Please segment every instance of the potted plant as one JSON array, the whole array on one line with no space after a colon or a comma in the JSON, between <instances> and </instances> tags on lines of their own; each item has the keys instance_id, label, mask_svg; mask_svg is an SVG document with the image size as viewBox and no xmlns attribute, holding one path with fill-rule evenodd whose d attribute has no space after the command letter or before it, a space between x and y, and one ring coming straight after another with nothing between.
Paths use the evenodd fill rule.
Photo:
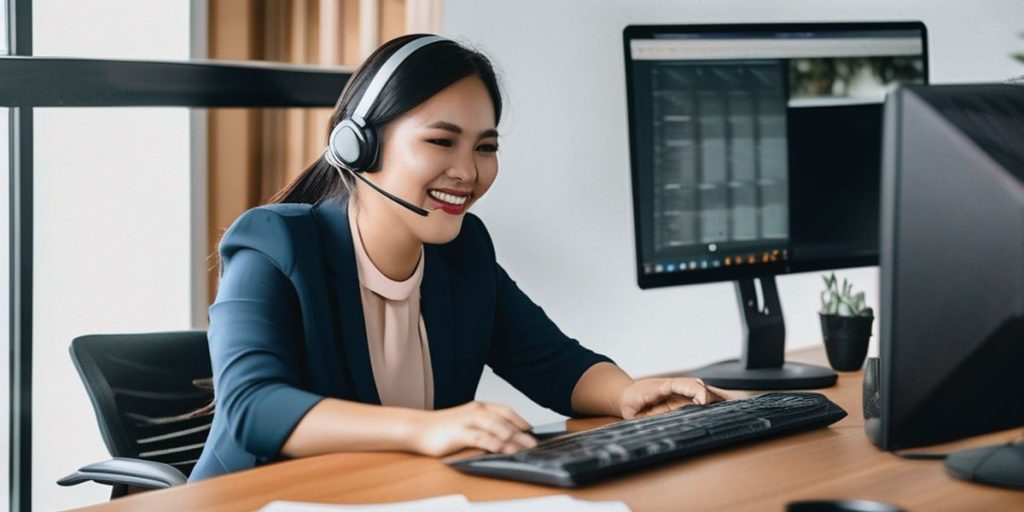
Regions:
<instances>
[{"instance_id":1,"label":"potted plant","mask_svg":"<svg viewBox=\"0 0 1024 512\"><path fill-rule=\"evenodd\" d=\"M860 369L865 359L874 318L872 309L866 306L864 292L853 293L853 285L844 279L841 288L834 274L823 276L825 287L821 294L822 309L819 314L829 362L833 369L840 371L855 371Z\"/></svg>"}]
</instances>

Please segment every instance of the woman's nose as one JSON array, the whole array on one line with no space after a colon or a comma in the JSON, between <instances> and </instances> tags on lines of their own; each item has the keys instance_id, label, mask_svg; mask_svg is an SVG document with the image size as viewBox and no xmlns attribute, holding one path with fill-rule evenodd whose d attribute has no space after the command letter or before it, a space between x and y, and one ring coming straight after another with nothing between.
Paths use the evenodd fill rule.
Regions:
<instances>
[{"instance_id":1,"label":"woman's nose","mask_svg":"<svg viewBox=\"0 0 1024 512\"><path fill-rule=\"evenodd\" d=\"M464 154L457 158L449 168L447 173L449 177L460 181L469 182L477 180L478 172L473 154L465 155Z\"/></svg>"}]
</instances>

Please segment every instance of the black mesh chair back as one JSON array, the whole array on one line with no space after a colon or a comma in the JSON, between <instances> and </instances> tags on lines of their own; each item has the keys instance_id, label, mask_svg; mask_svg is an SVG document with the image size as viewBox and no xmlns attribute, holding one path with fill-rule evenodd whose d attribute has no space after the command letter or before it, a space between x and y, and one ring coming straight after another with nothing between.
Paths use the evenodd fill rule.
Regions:
<instances>
[{"instance_id":1,"label":"black mesh chair back","mask_svg":"<svg viewBox=\"0 0 1024 512\"><path fill-rule=\"evenodd\" d=\"M204 382L212 376L206 332L202 331L160 333L91 335L74 338L70 350L73 361L82 379L96 413L103 439L112 457L136 458L168 464L186 475L190 474L201 452L208 435L213 416L212 404L213 392Z\"/></svg>"}]
</instances>

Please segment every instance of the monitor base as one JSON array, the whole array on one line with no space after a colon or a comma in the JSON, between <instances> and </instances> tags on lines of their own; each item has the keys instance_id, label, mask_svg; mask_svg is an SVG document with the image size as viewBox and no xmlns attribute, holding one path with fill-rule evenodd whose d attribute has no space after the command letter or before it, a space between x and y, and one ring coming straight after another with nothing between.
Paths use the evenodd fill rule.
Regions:
<instances>
[{"instance_id":1,"label":"monitor base","mask_svg":"<svg viewBox=\"0 0 1024 512\"><path fill-rule=\"evenodd\" d=\"M755 278L741 279L736 282L737 297L742 314L744 333L742 358L724 361L688 373L688 375L701 378L706 384L727 389L754 390L786 390L823 388L833 386L837 380L837 374L829 368L815 365L785 361L785 324L774 276L768 275ZM757 297L757 283L761 286L761 297Z\"/></svg>"},{"instance_id":2,"label":"monitor base","mask_svg":"<svg viewBox=\"0 0 1024 512\"><path fill-rule=\"evenodd\" d=\"M997 486L1020 490L1024 490L1024 443L990 446L964 450L951 454L946 460L945 464L948 471L955 476L980 484Z\"/></svg>"},{"instance_id":3,"label":"monitor base","mask_svg":"<svg viewBox=\"0 0 1024 512\"><path fill-rule=\"evenodd\" d=\"M749 390L785 390L825 388L835 385L838 376L835 372L825 367L803 363L785 362L781 368L767 368L747 369L740 360L729 360L710 365L700 369L688 372L689 376L700 378L708 385L726 389Z\"/></svg>"}]
</instances>

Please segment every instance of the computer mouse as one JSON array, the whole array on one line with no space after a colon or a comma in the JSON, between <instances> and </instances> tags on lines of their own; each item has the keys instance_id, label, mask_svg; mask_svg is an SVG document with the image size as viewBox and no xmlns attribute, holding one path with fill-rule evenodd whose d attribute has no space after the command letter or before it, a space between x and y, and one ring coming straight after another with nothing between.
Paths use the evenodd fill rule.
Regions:
<instances>
[{"instance_id":1,"label":"computer mouse","mask_svg":"<svg viewBox=\"0 0 1024 512\"><path fill-rule=\"evenodd\" d=\"M894 505L875 501L865 500L809 500L789 503L786 507L786 512L903 512L902 509Z\"/></svg>"},{"instance_id":2,"label":"computer mouse","mask_svg":"<svg viewBox=\"0 0 1024 512\"><path fill-rule=\"evenodd\" d=\"M565 420L555 422L531 427L530 434L538 441L543 441L557 437L558 437L567 433L567 426Z\"/></svg>"},{"instance_id":3,"label":"computer mouse","mask_svg":"<svg viewBox=\"0 0 1024 512\"><path fill-rule=\"evenodd\" d=\"M969 449L954 453L947 457L945 464L948 471L955 476L960 478L978 483L1024 490L1024 442Z\"/></svg>"}]
</instances>

